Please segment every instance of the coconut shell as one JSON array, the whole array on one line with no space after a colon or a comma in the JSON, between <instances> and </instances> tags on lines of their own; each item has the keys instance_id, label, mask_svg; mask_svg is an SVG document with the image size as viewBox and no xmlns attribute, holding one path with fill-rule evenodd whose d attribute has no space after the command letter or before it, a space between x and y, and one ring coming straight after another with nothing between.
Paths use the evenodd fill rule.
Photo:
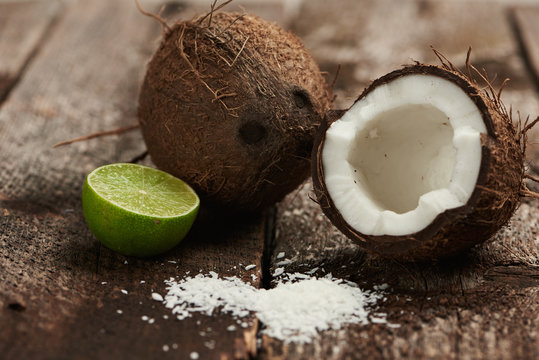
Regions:
<instances>
[{"instance_id":1,"label":"coconut shell","mask_svg":"<svg viewBox=\"0 0 539 360\"><path fill-rule=\"evenodd\" d=\"M237 210L257 210L275 203L303 182L310 172L310 157L315 131L331 104L331 95L316 63L297 37L274 24L252 15L221 12L216 14L178 23L165 33L160 46L148 65L139 100L139 121L149 153L156 166L190 183L205 202Z\"/></svg>"},{"instance_id":2,"label":"coconut shell","mask_svg":"<svg viewBox=\"0 0 539 360\"><path fill-rule=\"evenodd\" d=\"M331 123L339 119L344 112L330 112L317 134L313 150L313 162L312 173L315 193L324 212L336 227L365 250L384 257L411 260L429 260L453 255L488 239L508 222L520 202L520 194L524 173L524 159L520 136L516 131L508 114L498 97L480 90L477 84L451 66L442 67L417 64L394 71L374 81L361 95L356 101L363 98L377 87L409 74L422 74L438 76L450 81L459 86L469 96L479 109L487 129L487 134L481 134L482 152L481 167L474 191L466 204L460 207L448 210L438 215L429 226L414 234L403 236L373 236L359 233L344 220L329 195L324 181L325 177L321 154L324 146L325 134Z\"/></svg>"}]
</instances>

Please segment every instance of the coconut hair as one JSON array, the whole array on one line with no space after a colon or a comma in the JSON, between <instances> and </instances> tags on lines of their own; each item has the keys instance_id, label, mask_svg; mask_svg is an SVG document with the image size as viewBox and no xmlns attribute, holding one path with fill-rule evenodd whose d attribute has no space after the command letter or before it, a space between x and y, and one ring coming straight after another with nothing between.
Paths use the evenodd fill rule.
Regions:
<instances>
[{"instance_id":1,"label":"coconut hair","mask_svg":"<svg viewBox=\"0 0 539 360\"><path fill-rule=\"evenodd\" d=\"M326 174L322 161L322 150L324 146L326 132L334 121L339 121L346 111L328 114L317 135L313 152L313 181L315 194L322 209L336 227L365 250L387 257L414 260L426 260L453 255L490 238L496 231L505 226L524 197L537 197L535 193L527 189L524 180L538 181L536 177L526 174L524 163L527 137L527 133L538 121L519 121L517 130L513 124L511 108L507 109L501 98L508 80L504 80L498 90L493 85L495 78L491 79L485 71L480 71L472 65L470 59L471 49L468 49L465 69L461 70L454 66L441 52L432 49L442 64L440 66L424 64L417 62L387 74L373 81L363 92L355 102L359 101L377 88L404 76L419 74L441 77L452 82L463 90L477 107L487 131L481 134L481 162L475 187L465 205L441 212L425 229L406 235L373 235L363 234L346 222L330 196L325 181Z\"/></svg>"}]
</instances>

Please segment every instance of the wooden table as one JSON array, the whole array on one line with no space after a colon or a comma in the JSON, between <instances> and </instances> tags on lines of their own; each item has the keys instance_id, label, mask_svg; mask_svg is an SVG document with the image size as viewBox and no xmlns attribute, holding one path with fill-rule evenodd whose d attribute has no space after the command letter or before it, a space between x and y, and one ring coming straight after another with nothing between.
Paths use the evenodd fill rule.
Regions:
<instances>
[{"instance_id":1,"label":"wooden table","mask_svg":"<svg viewBox=\"0 0 539 360\"><path fill-rule=\"evenodd\" d=\"M490 241L457 258L433 264L412 264L378 259L362 252L330 224L309 196L312 184L308 181L274 208L248 218L231 221L211 220L212 226L198 225L181 245L161 257L149 259L125 258L99 245L87 228L81 213L80 193L85 174L104 163L129 161L146 150L139 131L53 149L55 142L102 130L136 123L137 92L148 60L158 44L161 30L155 21L140 14L132 1L0 1L0 359L169 358L186 359L195 351L203 359L352 359L356 358L535 359L539 357L539 201L525 199L510 224ZM539 115L539 4L527 2L410 0L406 1L295 1L263 0L234 2L228 9L244 8L290 28L302 38L332 82L339 64L341 71L335 82L336 108L346 108L370 80L412 61L436 62L429 45L436 47L457 65L462 67L468 47L472 45L474 65L498 76L497 85L507 76L512 79L501 98L523 114ZM272 275L281 251L290 262L285 271L305 271L318 267L318 276L331 272L369 289L378 284L389 283L387 298L379 307L398 328L377 324L347 326L341 330L324 332L309 345L287 344L260 334L260 325L253 316L249 327L228 331L229 315L197 316L182 321L162 318L167 309L151 299L152 290L164 293L164 280L190 271L238 276L258 287L273 287ZM169 20L186 19L209 8L210 2L188 0L166 2L162 14ZM530 132L529 169L537 173L539 128ZM163 3L151 0L141 2L146 9L158 12ZM257 264L256 270L247 271L238 264ZM145 315L156 320L151 324L140 319Z\"/></svg>"}]
</instances>

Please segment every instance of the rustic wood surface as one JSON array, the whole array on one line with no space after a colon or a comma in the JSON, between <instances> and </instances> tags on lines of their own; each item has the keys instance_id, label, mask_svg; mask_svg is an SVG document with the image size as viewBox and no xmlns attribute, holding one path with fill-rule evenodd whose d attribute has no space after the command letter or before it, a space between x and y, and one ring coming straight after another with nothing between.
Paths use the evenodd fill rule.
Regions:
<instances>
[{"instance_id":1,"label":"rustic wood surface","mask_svg":"<svg viewBox=\"0 0 539 360\"><path fill-rule=\"evenodd\" d=\"M58 2L55 1L51 2L0 2L0 60L0 104L9 90L13 85L24 68L40 48L40 42L46 38L47 31L57 17L60 7Z\"/></svg>"},{"instance_id":2,"label":"rustic wood surface","mask_svg":"<svg viewBox=\"0 0 539 360\"><path fill-rule=\"evenodd\" d=\"M31 65L21 76L19 84L12 91L0 114L0 134L2 146L0 166L0 324L0 357L5 359L60 358L152 358L157 354L164 357L187 358L194 350L203 358L246 358L255 351L256 321L251 317L247 329L227 331L227 327L235 322L229 316L195 316L179 323L170 313L151 299L152 289L164 295L165 280L182 274L215 271L219 273L240 276L258 286L261 278L261 264L264 239L264 215L232 225L207 216L179 247L159 258L140 260L120 256L99 245L88 230L82 217L80 195L84 176L92 169L105 163L127 161L145 150L141 136L138 132L118 137L56 149L51 148L59 140L135 122L137 94L145 63L155 48L161 29L154 21L140 14L131 1L104 1L70 3ZM256 269L246 272L239 263L257 265ZM140 320L145 315L156 320L153 324ZM167 354L161 349L167 344L171 350ZM251 280L250 273L258 275L256 281ZM163 319L163 314L171 315L169 320Z\"/></svg>"},{"instance_id":3,"label":"rustic wood surface","mask_svg":"<svg viewBox=\"0 0 539 360\"><path fill-rule=\"evenodd\" d=\"M53 143L92 132L136 123L137 95L144 67L158 43L161 31L157 22L140 14L132 1L69 1L0 2L0 102L0 164L0 354L1 359L164 358L188 359L193 351L203 359L352 359L361 358L422 359L537 359L539 351L539 201L525 200L509 224L490 241L457 258L429 264L412 264L378 259L362 252L331 225L310 197L312 184L308 181L274 209L240 221L205 212L183 244L161 257L146 259L125 258L99 245L85 225L80 205L80 193L85 174L101 164L131 160L145 151L139 131L52 149ZM532 74L536 71L539 5L498 1L399 1L340 0L335 2L322 1L246 0L232 3L230 10L244 9L275 21L299 34L331 81L335 78L336 107L347 108L370 80L412 61L436 62L429 45L436 47L458 66L463 66L467 49L472 46L472 62L497 77L498 86L506 76L512 79L501 98L524 115L539 116L539 86ZM273 287L271 275L281 265L288 272L314 270L319 275L330 273L350 280L367 289L387 283L386 299L379 308L395 326L380 324L347 327L321 334L308 345L288 344L263 336L257 348L260 326L252 315L247 328L227 331L234 319L226 315L198 316L182 321L163 318L165 308L151 299L152 290L164 294L164 279L201 271L238 276L258 287ZM145 9L162 12L165 19L188 18L209 8L211 2L140 0ZM530 133L528 160L531 170L537 170L539 128ZM256 268L247 272L241 265L256 264ZM152 323L140 319L143 315L156 320Z\"/></svg>"},{"instance_id":4,"label":"rustic wood surface","mask_svg":"<svg viewBox=\"0 0 539 360\"><path fill-rule=\"evenodd\" d=\"M286 272L317 270L319 276L329 273L351 280L367 288L382 284L389 284L387 299L377 311L388 314L388 321L401 327L395 328L382 325L350 326L343 330L326 332L310 345L289 345L263 336L262 358L275 359L407 358L488 359L538 358L539 347L539 201L525 200L509 225L498 233L492 241L471 250L468 254L433 264L412 264L379 259L364 253L332 226L312 199L312 185L309 180L296 192L288 196L277 208L270 273L283 264ZM363 2L363 7L352 1L341 1L338 9L322 0L306 3L301 12L304 16L294 24L294 28L333 77L338 63L342 65L336 82L337 106L343 108L349 106L369 81L413 60L438 63L429 46L435 47L457 66L464 67L468 46L472 47L472 62L480 69L484 68L499 85L506 78L512 79L503 96L505 102L521 110L523 116L537 114L539 110L537 87L523 58L511 19L512 8L501 2L418 2L408 1L392 7L390 1ZM534 43L538 34L532 12L526 12L526 23L517 19L520 28ZM539 134L536 129L530 135L528 162L534 166L539 159L538 146ZM284 253L286 257L277 259L278 253ZM358 27L350 27L353 18ZM313 21L317 13L325 14Z\"/></svg>"},{"instance_id":5,"label":"rustic wood surface","mask_svg":"<svg viewBox=\"0 0 539 360\"><path fill-rule=\"evenodd\" d=\"M519 37L522 42L524 53L533 73L535 76L536 83L539 83L539 38L537 35L539 32L539 7L519 7L514 10L515 21L519 32Z\"/></svg>"},{"instance_id":6,"label":"rustic wood surface","mask_svg":"<svg viewBox=\"0 0 539 360\"><path fill-rule=\"evenodd\" d=\"M535 80L535 91L539 90L539 4L534 7L527 6L515 7L513 15L516 27L518 38L522 47L522 55L529 68L530 78ZM529 165L535 173L539 173L539 145L537 145L539 138L539 127L536 126L532 131L530 136L532 145L530 151L531 155L530 158L536 161L530 161Z\"/></svg>"}]
</instances>

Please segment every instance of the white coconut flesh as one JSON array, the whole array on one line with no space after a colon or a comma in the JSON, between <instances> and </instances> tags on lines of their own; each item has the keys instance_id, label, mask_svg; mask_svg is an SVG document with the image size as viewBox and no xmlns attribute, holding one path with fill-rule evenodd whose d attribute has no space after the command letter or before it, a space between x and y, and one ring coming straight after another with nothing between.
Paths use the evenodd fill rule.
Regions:
<instances>
[{"instance_id":1,"label":"white coconut flesh","mask_svg":"<svg viewBox=\"0 0 539 360\"><path fill-rule=\"evenodd\" d=\"M377 87L357 102L338 120L333 123L327 131L322 153L324 180L330 197L343 218L354 230L366 235L390 235L399 236L413 234L427 227L440 214L447 210L465 205L473 192L478 176L482 158L480 133L486 133L486 128L479 110L472 100L461 88L450 81L434 75L411 74L403 76Z\"/></svg>"}]
</instances>

